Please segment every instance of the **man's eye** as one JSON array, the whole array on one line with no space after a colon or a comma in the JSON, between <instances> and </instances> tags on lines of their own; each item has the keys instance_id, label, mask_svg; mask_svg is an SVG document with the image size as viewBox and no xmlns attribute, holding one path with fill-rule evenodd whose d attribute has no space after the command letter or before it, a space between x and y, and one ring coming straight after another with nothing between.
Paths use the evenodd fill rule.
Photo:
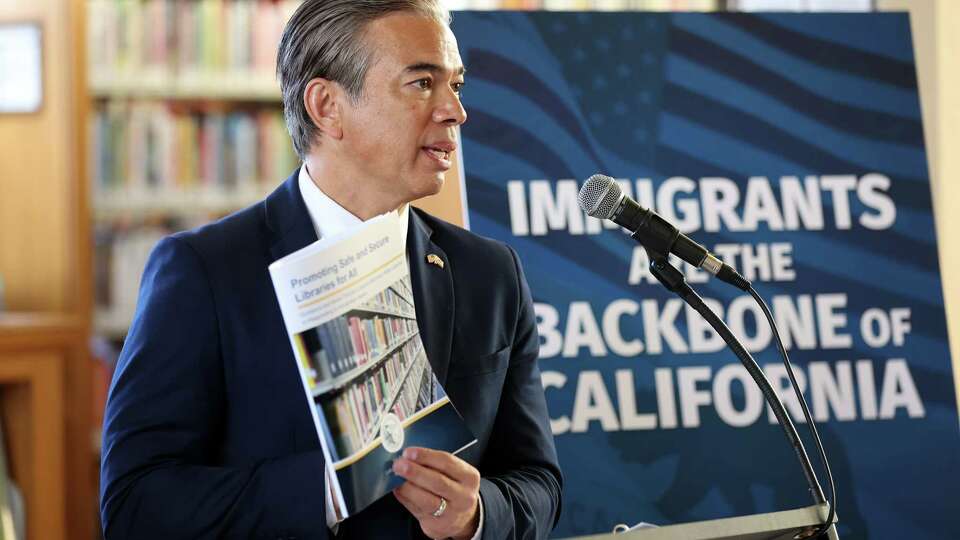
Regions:
<instances>
[{"instance_id":1,"label":"man's eye","mask_svg":"<svg viewBox=\"0 0 960 540\"><path fill-rule=\"evenodd\" d=\"M458 95L462 93L463 88L465 84L464 82L456 82L451 84L451 86L454 91Z\"/></svg>"},{"instance_id":2,"label":"man's eye","mask_svg":"<svg viewBox=\"0 0 960 540\"><path fill-rule=\"evenodd\" d=\"M414 82L417 87L422 90L427 90L431 88L431 80L424 78L425 79L420 79Z\"/></svg>"}]
</instances>

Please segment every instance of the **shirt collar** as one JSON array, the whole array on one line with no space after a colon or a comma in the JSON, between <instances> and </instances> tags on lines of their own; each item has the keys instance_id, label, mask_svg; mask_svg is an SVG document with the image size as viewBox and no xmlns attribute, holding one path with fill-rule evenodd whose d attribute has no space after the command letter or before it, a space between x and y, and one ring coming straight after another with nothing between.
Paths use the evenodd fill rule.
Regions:
<instances>
[{"instance_id":1,"label":"shirt collar","mask_svg":"<svg viewBox=\"0 0 960 540\"><path fill-rule=\"evenodd\" d=\"M361 219L348 211L323 192L310 177L305 164L303 164L300 169L298 178L299 188L318 238L327 238L339 235L359 226L363 223ZM400 219L402 246L406 247L408 223L409 204L404 204L398 211Z\"/></svg>"}]
</instances>

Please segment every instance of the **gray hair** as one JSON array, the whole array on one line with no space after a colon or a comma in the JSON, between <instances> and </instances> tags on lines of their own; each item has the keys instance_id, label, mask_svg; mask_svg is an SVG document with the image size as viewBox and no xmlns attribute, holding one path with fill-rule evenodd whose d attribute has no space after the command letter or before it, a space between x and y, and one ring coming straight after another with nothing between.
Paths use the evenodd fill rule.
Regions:
<instances>
[{"instance_id":1,"label":"gray hair","mask_svg":"<svg viewBox=\"0 0 960 540\"><path fill-rule=\"evenodd\" d=\"M448 25L451 17L439 0L305 0L295 11L285 26L279 45L277 59L277 73L282 93L285 120L297 154L302 161L313 145L317 130L306 110L303 97L308 82L315 78L322 78L336 82L344 87L351 100L356 103L363 97L363 85L367 71L373 62L373 51L364 45L364 33L367 23L391 13L409 11L431 18Z\"/></svg>"}]
</instances>

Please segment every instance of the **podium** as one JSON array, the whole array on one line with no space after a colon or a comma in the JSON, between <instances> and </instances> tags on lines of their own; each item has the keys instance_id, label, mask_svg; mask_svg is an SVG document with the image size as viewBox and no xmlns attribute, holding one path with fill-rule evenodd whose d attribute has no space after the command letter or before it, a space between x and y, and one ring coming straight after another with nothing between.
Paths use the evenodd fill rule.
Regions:
<instances>
[{"instance_id":1,"label":"podium","mask_svg":"<svg viewBox=\"0 0 960 540\"><path fill-rule=\"evenodd\" d=\"M612 533L575 537L566 540L801 540L809 537L826 518L828 514L828 505L822 504L791 510L671 525L653 528L638 529L616 534ZM834 527L827 532L831 540L838 540Z\"/></svg>"}]
</instances>

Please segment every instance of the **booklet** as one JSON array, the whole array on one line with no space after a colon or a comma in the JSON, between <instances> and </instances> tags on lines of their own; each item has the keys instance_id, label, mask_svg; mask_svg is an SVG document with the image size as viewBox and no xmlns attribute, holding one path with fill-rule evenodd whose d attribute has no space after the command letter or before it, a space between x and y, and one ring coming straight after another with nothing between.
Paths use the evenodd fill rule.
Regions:
<instances>
[{"instance_id":1,"label":"booklet","mask_svg":"<svg viewBox=\"0 0 960 540\"><path fill-rule=\"evenodd\" d=\"M397 212L390 212L340 236L322 239L271 264L269 269L327 465L328 490L338 521L356 513L403 483L403 479L393 474L392 463L407 446L420 446L457 454L476 442L438 381L430 365L419 334L407 260Z\"/></svg>"}]
</instances>

